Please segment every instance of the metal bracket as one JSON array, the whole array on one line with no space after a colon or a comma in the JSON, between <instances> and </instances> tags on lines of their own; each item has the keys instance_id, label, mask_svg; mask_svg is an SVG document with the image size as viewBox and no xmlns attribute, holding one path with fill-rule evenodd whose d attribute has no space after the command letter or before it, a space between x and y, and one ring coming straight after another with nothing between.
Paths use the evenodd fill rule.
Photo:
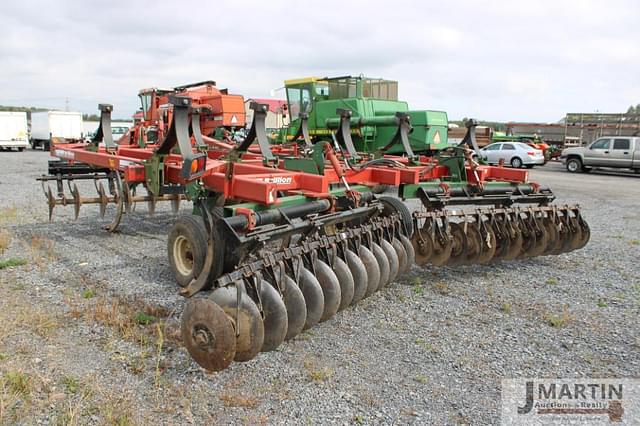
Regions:
<instances>
[{"instance_id":1,"label":"metal bracket","mask_svg":"<svg viewBox=\"0 0 640 426\"><path fill-rule=\"evenodd\" d=\"M300 126L297 132L293 138L294 141L302 138L304 142L305 148L310 151L313 147L310 137L308 125L308 113L304 112L299 114L300 122Z\"/></svg>"},{"instance_id":2,"label":"metal bracket","mask_svg":"<svg viewBox=\"0 0 640 426\"><path fill-rule=\"evenodd\" d=\"M191 118L189 128L189 135L194 137L196 147L199 151L203 151L207 149L208 145L205 144L203 140L200 123L200 115L206 111L210 112L209 108L201 106L191 108Z\"/></svg>"},{"instance_id":3,"label":"metal bracket","mask_svg":"<svg viewBox=\"0 0 640 426\"><path fill-rule=\"evenodd\" d=\"M417 160L418 156L413 153L408 136L413 130L413 129L410 123L410 118L408 114L401 112L396 112L395 117L398 126L395 134L389 143L380 150L384 153L399 141L401 142L404 151L410 160Z\"/></svg>"},{"instance_id":4,"label":"metal bracket","mask_svg":"<svg viewBox=\"0 0 640 426\"><path fill-rule=\"evenodd\" d=\"M173 105L173 116L169 130L163 140L155 151L155 155L168 155L177 144L183 160L181 174L181 178L192 180L202 175L205 171L205 167L198 167L196 171L192 173L192 163L203 161L206 165L207 154L203 153L194 153L191 145L190 132L191 123L189 118L191 102L191 98L184 96L177 96L171 95L168 102Z\"/></svg>"},{"instance_id":5,"label":"metal bracket","mask_svg":"<svg viewBox=\"0 0 640 426\"><path fill-rule=\"evenodd\" d=\"M92 145L98 147L99 143L103 142L107 151L115 151L117 148L117 144L113 140L111 125L111 113L113 109L113 106L109 104L99 104L98 107L101 112L100 123L95 135L92 139Z\"/></svg>"},{"instance_id":6,"label":"metal bracket","mask_svg":"<svg viewBox=\"0 0 640 426\"><path fill-rule=\"evenodd\" d=\"M476 138L475 129L478 124L477 120L473 119L470 119L465 122L465 126L467 127L467 132L465 136L459 145L466 145L470 148L474 150L479 157L481 155L479 146L478 146Z\"/></svg>"},{"instance_id":7,"label":"metal bracket","mask_svg":"<svg viewBox=\"0 0 640 426\"><path fill-rule=\"evenodd\" d=\"M351 137L351 131L350 122L352 115L352 111L348 109L343 109L339 108L335 111L340 117L340 124L337 132L336 137L338 143L345 148L351 159L358 159L360 158L356 150Z\"/></svg>"},{"instance_id":8,"label":"metal bracket","mask_svg":"<svg viewBox=\"0 0 640 426\"><path fill-rule=\"evenodd\" d=\"M246 152L256 139L263 157L268 162L275 162L276 158L272 153L266 133L266 118L268 109L268 105L255 102L251 102L250 109L254 111L253 120L249 133L243 142L235 148L235 151L240 152Z\"/></svg>"}]
</instances>

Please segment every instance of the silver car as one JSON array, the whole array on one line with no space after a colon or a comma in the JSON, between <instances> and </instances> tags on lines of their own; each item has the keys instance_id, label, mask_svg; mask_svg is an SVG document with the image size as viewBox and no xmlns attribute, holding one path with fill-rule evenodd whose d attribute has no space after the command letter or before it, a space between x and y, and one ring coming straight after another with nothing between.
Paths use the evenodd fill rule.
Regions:
<instances>
[{"instance_id":1,"label":"silver car","mask_svg":"<svg viewBox=\"0 0 640 426\"><path fill-rule=\"evenodd\" d=\"M502 159L505 165L510 165L515 168L521 168L524 164L527 168L531 168L535 165L544 165L544 156L543 151L532 147L526 144L517 142L497 142L489 145L481 149L481 158L489 164L498 164Z\"/></svg>"}]
</instances>

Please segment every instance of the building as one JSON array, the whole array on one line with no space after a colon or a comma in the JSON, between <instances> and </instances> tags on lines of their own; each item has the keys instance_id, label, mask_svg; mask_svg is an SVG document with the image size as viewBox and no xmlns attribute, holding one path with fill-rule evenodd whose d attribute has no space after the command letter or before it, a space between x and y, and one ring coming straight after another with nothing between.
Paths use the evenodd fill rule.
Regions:
<instances>
[{"instance_id":1,"label":"building","mask_svg":"<svg viewBox=\"0 0 640 426\"><path fill-rule=\"evenodd\" d=\"M278 129L288 125L289 120L288 115L288 107L285 100L254 98L253 98L245 100L246 122L249 127L253 120L253 112L250 108L250 104L254 102L268 105L269 109L267 113L266 122L266 129Z\"/></svg>"},{"instance_id":2,"label":"building","mask_svg":"<svg viewBox=\"0 0 640 426\"><path fill-rule=\"evenodd\" d=\"M614 113L568 113L559 123L525 123L511 122L507 123L507 135L513 135L536 134L548 143L562 146L569 142L570 144L583 145L589 144L596 139L605 136L640 136L640 114Z\"/></svg>"}]
</instances>

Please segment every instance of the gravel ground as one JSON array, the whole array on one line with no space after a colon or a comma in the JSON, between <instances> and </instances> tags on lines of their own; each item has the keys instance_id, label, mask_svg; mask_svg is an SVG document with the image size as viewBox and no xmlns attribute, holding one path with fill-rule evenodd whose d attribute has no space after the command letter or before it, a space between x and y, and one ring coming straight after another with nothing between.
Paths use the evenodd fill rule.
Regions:
<instances>
[{"instance_id":1,"label":"gravel ground","mask_svg":"<svg viewBox=\"0 0 640 426\"><path fill-rule=\"evenodd\" d=\"M23 259L27 264L0 269L0 423L51 424L315 423L418 424L496 424L500 417L500 379L519 377L634 377L640 370L640 211L640 177L626 174L569 175L556 163L532 171L532 178L553 187L560 203L580 203L593 232L586 248L573 253L484 266L414 269L403 279L282 346L247 363L235 363L223 372L212 374L201 371L179 344L178 320L185 302L178 294L166 260L166 235L174 217L166 207L149 219L144 205L122 222L120 233L110 234L101 230L95 206L84 206L76 222L71 207L57 209L50 224L42 191L34 179L46 170L47 153L30 151L21 153L0 152L0 260ZM83 184L84 194L90 196L90 188Z\"/></svg>"}]
</instances>

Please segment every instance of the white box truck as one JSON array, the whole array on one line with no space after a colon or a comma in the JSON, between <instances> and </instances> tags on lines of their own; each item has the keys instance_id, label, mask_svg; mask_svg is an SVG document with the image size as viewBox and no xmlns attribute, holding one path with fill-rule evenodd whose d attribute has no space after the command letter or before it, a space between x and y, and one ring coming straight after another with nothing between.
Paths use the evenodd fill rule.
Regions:
<instances>
[{"instance_id":1,"label":"white box truck","mask_svg":"<svg viewBox=\"0 0 640 426\"><path fill-rule=\"evenodd\" d=\"M44 150L49 150L52 138L61 138L69 142L78 142L83 140L83 121L81 112L51 111L46 112L35 112L31 114L31 144L34 150L41 145Z\"/></svg>"},{"instance_id":2,"label":"white box truck","mask_svg":"<svg viewBox=\"0 0 640 426\"><path fill-rule=\"evenodd\" d=\"M0 150L16 148L20 151L23 151L29 144L28 135L27 116L26 112L22 112L0 111Z\"/></svg>"}]
</instances>

